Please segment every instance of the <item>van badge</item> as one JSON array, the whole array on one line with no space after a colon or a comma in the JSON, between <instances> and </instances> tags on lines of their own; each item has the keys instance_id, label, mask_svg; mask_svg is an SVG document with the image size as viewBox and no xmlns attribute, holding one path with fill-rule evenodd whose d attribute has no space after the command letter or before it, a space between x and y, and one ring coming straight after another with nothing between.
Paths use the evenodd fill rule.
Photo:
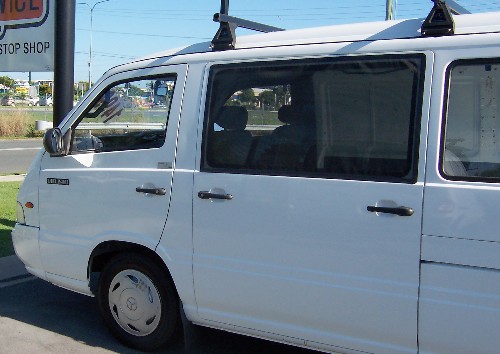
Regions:
<instances>
[{"instance_id":1,"label":"van badge","mask_svg":"<svg viewBox=\"0 0 500 354\"><path fill-rule=\"evenodd\" d=\"M173 165L172 162L158 162L158 169L172 169Z\"/></svg>"},{"instance_id":2,"label":"van badge","mask_svg":"<svg viewBox=\"0 0 500 354\"><path fill-rule=\"evenodd\" d=\"M69 179L49 178L47 178L47 184L52 185L59 185L66 186L70 184L69 181Z\"/></svg>"}]
</instances>

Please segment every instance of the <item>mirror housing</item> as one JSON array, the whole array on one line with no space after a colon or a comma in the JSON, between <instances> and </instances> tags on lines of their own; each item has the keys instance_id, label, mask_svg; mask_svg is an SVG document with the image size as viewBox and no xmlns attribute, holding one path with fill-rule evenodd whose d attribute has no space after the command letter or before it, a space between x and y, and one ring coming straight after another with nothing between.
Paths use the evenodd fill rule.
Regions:
<instances>
[{"instance_id":1,"label":"mirror housing","mask_svg":"<svg viewBox=\"0 0 500 354\"><path fill-rule=\"evenodd\" d=\"M46 151L52 156L61 156L65 155L63 136L62 132L60 128L56 127L57 128L52 128L47 130L44 136L43 141L43 145Z\"/></svg>"}]
</instances>

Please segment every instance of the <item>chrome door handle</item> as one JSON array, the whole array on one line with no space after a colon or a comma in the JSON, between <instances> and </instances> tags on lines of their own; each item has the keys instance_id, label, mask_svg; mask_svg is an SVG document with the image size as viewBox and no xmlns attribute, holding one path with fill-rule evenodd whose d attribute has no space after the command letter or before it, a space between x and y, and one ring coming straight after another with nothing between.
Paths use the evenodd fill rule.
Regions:
<instances>
[{"instance_id":1,"label":"chrome door handle","mask_svg":"<svg viewBox=\"0 0 500 354\"><path fill-rule=\"evenodd\" d=\"M414 214L414 210L412 208L400 206L401 207L385 207L367 206L367 211L372 212L383 213L392 214L400 216L411 216Z\"/></svg>"},{"instance_id":2,"label":"chrome door handle","mask_svg":"<svg viewBox=\"0 0 500 354\"><path fill-rule=\"evenodd\" d=\"M136 192L148 194L152 194L161 196L166 194L166 189L164 188L147 188L137 187L136 190Z\"/></svg>"},{"instance_id":3,"label":"chrome door handle","mask_svg":"<svg viewBox=\"0 0 500 354\"><path fill-rule=\"evenodd\" d=\"M209 199L228 200L232 200L233 198L234 197L230 194L222 194L212 193L208 191L201 191L199 192L198 193L198 197L201 199Z\"/></svg>"}]
</instances>

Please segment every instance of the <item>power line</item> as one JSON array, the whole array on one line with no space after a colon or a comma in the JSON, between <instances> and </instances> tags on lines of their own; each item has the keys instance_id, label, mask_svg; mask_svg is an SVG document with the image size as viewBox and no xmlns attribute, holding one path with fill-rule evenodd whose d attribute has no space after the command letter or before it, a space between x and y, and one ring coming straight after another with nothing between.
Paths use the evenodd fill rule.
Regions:
<instances>
[{"instance_id":1,"label":"power line","mask_svg":"<svg viewBox=\"0 0 500 354\"><path fill-rule=\"evenodd\" d=\"M187 39L208 40L212 38L206 37L184 36L174 36L172 35L154 34L143 33L127 32L112 31L96 30L94 28L93 32L103 33L110 34L126 35L133 36L157 37L164 38L172 38ZM88 29L83 29L79 28L76 30L83 31L88 31Z\"/></svg>"},{"instance_id":2,"label":"power line","mask_svg":"<svg viewBox=\"0 0 500 354\"><path fill-rule=\"evenodd\" d=\"M137 56L129 56L129 55L113 53L101 52L94 51L93 53L94 55L102 57L117 58L121 59L132 60L137 58ZM87 55L90 53L83 51L75 51L75 54L80 55Z\"/></svg>"}]
</instances>

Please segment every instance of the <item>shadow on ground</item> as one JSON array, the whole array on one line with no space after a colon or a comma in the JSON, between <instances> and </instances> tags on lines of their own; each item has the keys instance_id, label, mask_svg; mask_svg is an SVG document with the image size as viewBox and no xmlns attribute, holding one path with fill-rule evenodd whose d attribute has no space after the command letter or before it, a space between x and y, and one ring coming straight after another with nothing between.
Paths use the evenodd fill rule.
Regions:
<instances>
[{"instance_id":1,"label":"shadow on ground","mask_svg":"<svg viewBox=\"0 0 500 354\"><path fill-rule=\"evenodd\" d=\"M0 321L4 318L12 319L22 324L31 325L62 336L62 340L69 338L68 342L77 342L92 347L120 353L138 353L119 344L110 334L101 319L95 299L59 288L44 281L37 279L6 288L0 289ZM185 341L182 337L172 348L164 349L158 353L248 354L263 353L298 354L311 354L316 352L296 348L215 330L196 327ZM32 348L41 350L42 354L44 348ZM18 339L9 337L9 341ZM0 342L2 342L2 336L0 332Z\"/></svg>"}]
</instances>

